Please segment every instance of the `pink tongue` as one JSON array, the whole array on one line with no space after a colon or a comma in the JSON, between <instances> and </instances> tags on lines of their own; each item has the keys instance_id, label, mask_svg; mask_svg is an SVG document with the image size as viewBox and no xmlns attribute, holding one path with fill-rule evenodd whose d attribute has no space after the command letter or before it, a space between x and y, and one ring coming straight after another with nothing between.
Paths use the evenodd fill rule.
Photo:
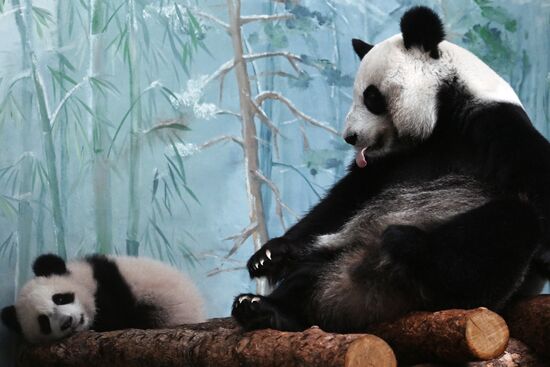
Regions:
<instances>
[{"instance_id":1,"label":"pink tongue","mask_svg":"<svg viewBox=\"0 0 550 367\"><path fill-rule=\"evenodd\" d=\"M366 167L367 163L365 156L365 154L364 154L367 148L363 148L362 150L357 153L356 158L356 163L359 168L363 168Z\"/></svg>"}]
</instances>

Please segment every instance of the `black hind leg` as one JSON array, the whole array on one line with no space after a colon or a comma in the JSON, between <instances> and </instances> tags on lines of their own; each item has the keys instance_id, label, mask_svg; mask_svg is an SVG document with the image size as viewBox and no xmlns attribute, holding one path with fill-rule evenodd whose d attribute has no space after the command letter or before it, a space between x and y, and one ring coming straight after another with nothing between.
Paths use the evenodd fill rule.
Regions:
<instances>
[{"instance_id":1,"label":"black hind leg","mask_svg":"<svg viewBox=\"0 0 550 367\"><path fill-rule=\"evenodd\" d=\"M311 317L307 313L312 293L317 281L318 271L322 266L318 263L308 263L302 265L300 269L295 271L280 282L272 293L268 296L262 296L251 294L241 294L235 298L232 309L232 315L239 324L247 330L266 328L288 331L300 331L310 326Z\"/></svg>"},{"instance_id":2,"label":"black hind leg","mask_svg":"<svg viewBox=\"0 0 550 367\"><path fill-rule=\"evenodd\" d=\"M269 297L251 294L241 294L235 298L232 308L232 317L246 330L252 330L270 328L288 331L298 331L303 329L303 326L294 318L290 315L285 314Z\"/></svg>"},{"instance_id":3,"label":"black hind leg","mask_svg":"<svg viewBox=\"0 0 550 367\"><path fill-rule=\"evenodd\" d=\"M436 308L484 306L499 309L519 287L540 241L540 231L538 218L531 206L518 200L497 200L457 216L430 232L424 232L412 226L390 226L383 235L382 248L396 262L430 288Z\"/></svg>"}]
</instances>

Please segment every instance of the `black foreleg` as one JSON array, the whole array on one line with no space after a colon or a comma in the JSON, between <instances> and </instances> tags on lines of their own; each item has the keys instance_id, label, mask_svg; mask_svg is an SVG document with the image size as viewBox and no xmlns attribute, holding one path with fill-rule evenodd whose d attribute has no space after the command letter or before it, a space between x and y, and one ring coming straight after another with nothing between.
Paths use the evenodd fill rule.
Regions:
<instances>
[{"instance_id":1,"label":"black foreleg","mask_svg":"<svg viewBox=\"0 0 550 367\"><path fill-rule=\"evenodd\" d=\"M383 249L389 253L390 257L431 289L433 306L437 308L486 306L492 308L500 308L520 285L540 241L540 229L537 215L531 206L518 200L497 200L489 203L455 217L428 233L411 226L390 226L384 234Z\"/></svg>"}]
</instances>

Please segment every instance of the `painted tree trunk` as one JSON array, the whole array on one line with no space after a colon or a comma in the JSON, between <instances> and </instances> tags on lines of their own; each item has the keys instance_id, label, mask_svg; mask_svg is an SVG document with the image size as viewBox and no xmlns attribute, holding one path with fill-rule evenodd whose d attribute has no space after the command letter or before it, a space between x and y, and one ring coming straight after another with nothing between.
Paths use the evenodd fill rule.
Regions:
<instances>
[{"instance_id":1,"label":"painted tree trunk","mask_svg":"<svg viewBox=\"0 0 550 367\"><path fill-rule=\"evenodd\" d=\"M90 83L89 107L93 113L90 117L90 125L92 129L93 153L93 176L94 210L96 230L96 242L98 253L112 253L112 226L111 176L109 160L107 156L108 140L106 128L101 120L101 116L105 115L105 103L102 103L100 92ZM104 0L90 0L89 5L90 12L89 37L89 67L88 76L92 78L100 76L102 66L103 44L102 40L104 21Z\"/></svg>"},{"instance_id":2,"label":"painted tree trunk","mask_svg":"<svg viewBox=\"0 0 550 367\"><path fill-rule=\"evenodd\" d=\"M21 124L21 144L26 155L21 162L21 176L18 195L19 201L18 206L17 229L18 254L17 267L18 271L17 278L17 287L23 285L28 278L30 272L31 250L31 239L33 220L33 210L29 200L32 194L32 157L26 154L32 151L32 142L29 138L29 131L31 131L32 115L32 95L29 91L28 80L22 81L21 101L23 114ZM16 11L15 16L16 24L20 35L22 51L22 68L27 71L30 67L28 56L28 45L26 41L28 37L27 30L24 23L23 14ZM12 0L12 6L18 9L21 5L19 0Z\"/></svg>"},{"instance_id":3,"label":"painted tree trunk","mask_svg":"<svg viewBox=\"0 0 550 367\"><path fill-rule=\"evenodd\" d=\"M272 171L273 154L272 149L272 140L273 138L271 129L265 124L260 124L260 139L261 143L259 152L260 164L260 169L262 173L266 178L271 179ZM273 192L265 185L262 186L262 196L266 225L269 238L269 221ZM270 73L266 73L264 80L264 90L273 90L274 82L274 74ZM271 119L273 119L273 104L271 100L264 102L264 110L267 116ZM267 70L275 70L275 63L274 58L271 57L266 60ZM274 5L272 1L268 1L265 6L267 15L272 15ZM272 52L273 50L271 43L269 43L265 52ZM258 90L258 94L264 91L262 90ZM283 233L286 228L282 228ZM259 78L259 74L255 77Z\"/></svg>"},{"instance_id":4,"label":"painted tree trunk","mask_svg":"<svg viewBox=\"0 0 550 367\"><path fill-rule=\"evenodd\" d=\"M240 16L240 0L227 0L230 24L230 31L234 53L235 67L235 71L237 79L242 127L242 134L244 145L245 178L247 191L249 202L249 216L250 222L256 224L256 229L252 235L255 250L258 250L268 239L261 192L261 185L255 174L259 170L258 148L257 133L254 118L255 112L250 99L251 98L250 81L247 70L247 65L243 58L243 49ZM261 279L257 284L257 292L261 294L265 294L267 289L267 283Z\"/></svg>"},{"instance_id":5,"label":"painted tree trunk","mask_svg":"<svg viewBox=\"0 0 550 367\"><path fill-rule=\"evenodd\" d=\"M128 219L126 239L126 251L128 255L138 256L140 243L138 238L139 232L140 211L138 190L139 186L139 172L140 160L139 137L139 130L141 126L142 114L140 95L139 58L137 52L137 43L136 39L137 25L134 0L129 0L128 5L128 32L129 53L128 62L130 93L130 105L133 106L131 113L130 149L129 160L128 195Z\"/></svg>"},{"instance_id":6,"label":"painted tree trunk","mask_svg":"<svg viewBox=\"0 0 550 367\"><path fill-rule=\"evenodd\" d=\"M32 40L32 26L33 22L32 15L32 0L26 0L24 10L24 25L26 36L26 41L31 69L31 75L36 95L39 111L42 134L42 141L45 154L46 166L54 224L54 234L58 255L66 259L66 253L64 223L60 201L58 177L55 150L54 146L47 99L45 92L44 84L38 69L37 58L34 52Z\"/></svg>"}]
</instances>

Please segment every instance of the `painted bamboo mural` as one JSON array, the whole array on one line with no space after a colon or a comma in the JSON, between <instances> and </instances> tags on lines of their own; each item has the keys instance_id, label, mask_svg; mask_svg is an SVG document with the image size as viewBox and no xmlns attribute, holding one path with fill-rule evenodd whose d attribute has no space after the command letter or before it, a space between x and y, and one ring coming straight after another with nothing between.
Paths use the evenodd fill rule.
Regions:
<instances>
[{"instance_id":1,"label":"painted bamboo mural","mask_svg":"<svg viewBox=\"0 0 550 367\"><path fill-rule=\"evenodd\" d=\"M268 292L266 283L250 281L244 266L248 257L269 238L281 235L344 173L352 154L339 135L342 123L351 102L353 77L359 63L349 44L352 37L375 43L398 31L400 17L412 2L403 0L291 0L172 0L0 0L0 190L0 269L5 280L0 288L0 298L10 303L19 285L30 276L32 260L37 253L54 252L66 257L98 252L156 257L191 272L207 300L210 316L227 316L233 295L246 289ZM547 41L550 13L543 0L429 0L425 3L443 15L449 39L472 50L498 71L518 91L537 128L550 137L550 45ZM9 365L10 339L0 333L0 365Z\"/></svg>"},{"instance_id":2,"label":"painted bamboo mural","mask_svg":"<svg viewBox=\"0 0 550 367\"><path fill-rule=\"evenodd\" d=\"M93 178L94 208L97 248L98 252L107 254L112 252L112 210L110 161L107 156L108 136L105 119L105 114L107 107L105 98L99 89L100 81L103 76L104 50L103 36L106 19L106 13L107 3L103 0L89 0L89 52L88 56L89 62L88 77L90 81L89 86L90 91L88 105L91 111L89 115L89 124L92 133L93 159Z\"/></svg>"},{"instance_id":3,"label":"painted bamboo mural","mask_svg":"<svg viewBox=\"0 0 550 367\"><path fill-rule=\"evenodd\" d=\"M23 113L21 117L21 145L24 151L24 155L21 161L21 179L19 185L19 194L20 200L18 206L17 234L18 250L17 284L21 284L28 279L30 271L25 265L30 263L31 259L31 238L33 226L33 210L30 203L30 199L32 190L32 180L31 180L33 164L31 155L26 153L31 151L31 142L27 137L26 132L30 127L30 121L32 121L32 99L28 89L27 80L24 80L21 92L22 109ZM15 17L20 37L22 60L22 69L27 70L30 66L28 55L27 32L23 17L23 12L19 11L15 13ZM19 0L12 0L12 6L15 8L21 8L21 4Z\"/></svg>"},{"instance_id":4,"label":"painted bamboo mural","mask_svg":"<svg viewBox=\"0 0 550 367\"><path fill-rule=\"evenodd\" d=\"M47 174L53 216L54 228L54 241L56 245L58 255L66 259L67 253L65 242L65 234L64 223L60 200L56 156L52 133L52 122L51 118L50 111L43 79L38 68L38 61L33 46L33 18L32 20L33 6L31 0L26 0L24 6L21 10L24 15L23 29L26 35L26 46L30 62L31 78L34 85L35 96L38 106L41 129L43 138L42 143L44 148Z\"/></svg>"},{"instance_id":5,"label":"painted bamboo mural","mask_svg":"<svg viewBox=\"0 0 550 367\"><path fill-rule=\"evenodd\" d=\"M137 32L136 5L134 0L129 0L127 4L128 20L128 52L126 61L128 66L130 91L130 102L133 106L131 113L130 143L129 166L128 191L128 222L126 238L126 250L127 254L137 256L139 251L138 227L140 222L140 209L138 197L139 179L138 171L140 159L139 132L141 125L142 114L141 101L139 97L140 86L139 71L140 64L138 55L136 33Z\"/></svg>"}]
</instances>

